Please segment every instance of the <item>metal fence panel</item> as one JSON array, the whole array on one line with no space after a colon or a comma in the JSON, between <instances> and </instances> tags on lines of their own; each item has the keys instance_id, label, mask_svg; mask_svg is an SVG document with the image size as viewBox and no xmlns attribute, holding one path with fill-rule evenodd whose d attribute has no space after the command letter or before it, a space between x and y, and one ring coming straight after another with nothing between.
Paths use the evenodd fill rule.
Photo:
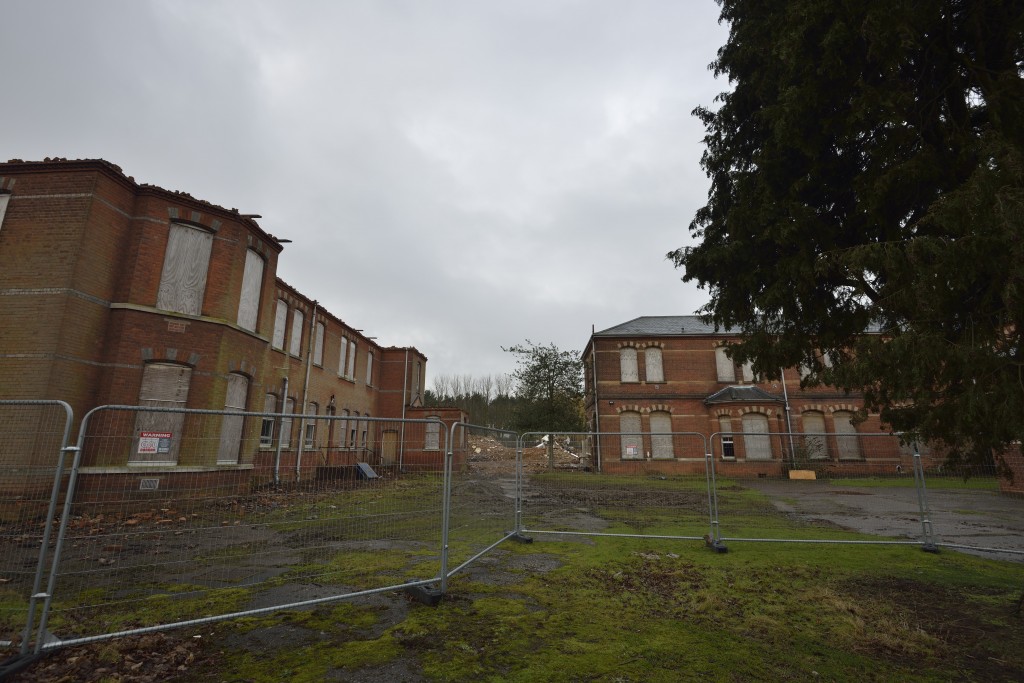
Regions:
<instances>
[{"instance_id":1,"label":"metal fence panel","mask_svg":"<svg viewBox=\"0 0 1024 683\"><path fill-rule=\"evenodd\" d=\"M521 438L522 523L525 533L556 533L700 539L712 533L712 493L709 476L706 443L703 435L694 433L530 433ZM660 451L642 448L646 438L660 447Z\"/></svg>"},{"instance_id":2,"label":"metal fence panel","mask_svg":"<svg viewBox=\"0 0 1024 683\"><path fill-rule=\"evenodd\" d=\"M517 467L515 441L517 435L508 431L466 424L457 424L452 427L450 442L452 446L447 544L449 575L460 571L502 542L514 536L516 528L517 496Z\"/></svg>"},{"instance_id":3,"label":"metal fence panel","mask_svg":"<svg viewBox=\"0 0 1024 683\"><path fill-rule=\"evenodd\" d=\"M440 575L444 435L438 448L427 448L439 421L289 415L108 406L94 410L83 422L79 439L81 458L63 520L61 549L54 568L54 594L46 625L65 645L167 627L294 607L434 582ZM291 430L281 427L292 418Z\"/></svg>"},{"instance_id":4,"label":"metal fence panel","mask_svg":"<svg viewBox=\"0 0 1024 683\"><path fill-rule=\"evenodd\" d=\"M1000 476L995 463L976 465L955 465L932 459L930 465L923 467L923 485L926 492L929 517L936 547L956 549L998 559L1024 561L1024 497L1000 492ZM929 455L928 447L922 447L923 458Z\"/></svg>"},{"instance_id":5,"label":"metal fence panel","mask_svg":"<svg viewBox=\"0 0 1024 683\"><path fill-rule=\"evenodd\" d=\"M0 637L8 646L19 645L22 653L27 652L34 625L36 596L43 587L56 507L64 479L63 468L73 415L70 406L60 401L16 401L0 400L0 543L3 547L0 562Z\"/></svg>"},{"instance_id":6,"label":"metal fence panel","mask_svg":"<svg viewBox=\"0 0 1024 683\"><path fill-rule=\"evenodd\" d=\"M724 541L752 540L865 543L928 543L921 501L915 479L915 464L912 449L900 443L899 436L884 434L806 433L716 433L711 439L716 477L720 534Z\"/></svg>"}]
</instances>

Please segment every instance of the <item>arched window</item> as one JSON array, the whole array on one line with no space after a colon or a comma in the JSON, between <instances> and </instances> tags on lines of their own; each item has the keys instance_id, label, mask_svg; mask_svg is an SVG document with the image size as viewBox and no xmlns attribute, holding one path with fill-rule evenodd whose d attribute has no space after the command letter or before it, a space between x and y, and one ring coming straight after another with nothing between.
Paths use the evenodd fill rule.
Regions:
<instances>
[{"instance_id":1,"label":"arched window","mask_svg":"<svg viewBox=\"0 0 1024 683\"><path fill-rule=\"evenodd\" d=\"M317 322L315 326L315 332L313 354L312 362L318 366L323 366L323 356L325 329L325 325L321 322Z\"/></svg>"},{"instance_id":2,"label":"arched window","mask_svg":"<svg viewBox=\"0 0 1024 683\"><path fill-rule=\"evenodd\" d=\"M267 416L261 417L261 426L259 447L264 449L272 447L273 443L274 427L275 418ZM273 393L267 393L264 398L263 413L272 413L276 412L277 398Z\"/></svg>"},{"instance_id":3,"label":"arched window","mask_svg":"<svg viewBox=\"0 0 1024 683\"><path fill-rule=\"evenodd\" d=\"M436 422L430 422L425 424L425 439L424 450L440 450L440 424ZM439 416L428 416L428 419L434 419Z\"/></svg>"},{"instance_id":4,"label":"arched window","mask_svg":"<svg viewBox=\"0 0 1024 683\"><path fill-rule=\"evenodd\" d=\"M286 398L284 404L284 410L282 411L286 416L281 419L280 438L281 448L290 448L290 441L292 422L291 416L294 412L294 399L290 398Z\"/></svg>"},{"instance_id":5,"label":"arched window","mask_svg":"<svg viewBox=\"0 0 1024 683\"><path fill-rule=\"evenodd\" d=\"M255 330L258 316L260 297L262 287L264 264L263 258L255 251L247 249L237 319L238 325L244 329Z\"/></svg>"},{"instance_id":6,"label":"arched window","mask_svg":"<svg viewBox=\"0 0 1024 683\"><path fill-rule=\"evenodd\" d=\"M664 381L664 375L662 349L658 347L649 347L644 350L645 360L645 367L646 381L649 383L660 383Z\"/></svg>"},{"instance_id":7,"label":"arched window","mask_svg":"<svg viewBox=\"0 0 1024 683\"><path fill-rule=\"evenodd\" d=\"M620 360L621 382L639 382L636 348L631 347L625 347L620 350Z\"/></svg>"},{"instance_id":8,"label":"arched window","mask_svg":"<svg viewBox=\"0 0 1024 683\"><path fill-rule=\"evenodd\" d=\"M312 449L315 445L315 438L317 423L317 418L319 407L316 402L309 402L306 407L304 422L305 430L304 443L303 445L304 449Z\"/></svg>"},{"instance_id":9,"label":"arched window","mask_svg":"<svg viewBox=\"0 0 1024 683\"><path fill-rule=\"evenodd\" d=\"M339 422L338 427L339 441L338 445L342 448L347 448L348 426L348 422L349 410L344 408L341 412L342 419Z\"/></svg>"},{"instance_id":10,"label":"arched window","mask_svg":"<svg viewBox=\"0 0 1024 683\"><path fill-rule=\"evenodd\" d=\"M293 314L290 338L288 351L292 355L301 357L301 346L304 322L304 314L301 310L295 309Z\"/></svg>"},{"instance_id":11,"label":"arched window","mask_svg":"<svg viewBox=\"0 0 1024 683\"><path fill-rule=\"evenodd\" d=\"M223 415L222 420L219 446L217 460L217 464L238 464L245 417L241 415ZM249 381L246 376L236 373L228 374L225 403L224 410L244 412L246 408Z\"/></svg>"},{"instance_id":12,"label":"arched window","mask_svg":"<svg viewBox=\"0 0 1024 683\"><path fill-rule=\"evenodd\" d=\"M744 444L746 460L768 460L772 457L767 416L759 413L749 413L742 416L742 423L744 435Z\"/></svg>"},{"instance_id":13,"label":"arched window","mask_svg":"<svg viewBox=\"0 0 1024 683\"><path fill-rule=\"evenodd\" d=\"M187 400L192 369L187 366L169 363L149 363L144 366L138 404L143 410L138 413L134 433L137 441L128 461L133 464L173 464L177 462L185 420L185 413L163 412L145 412L146 407L185 409Z\"/></svg>"},{"instance_id":14,"label":"arched window","mask_svg":"<svg viewBox=\"0 0 1024 683\"><path fill-rule=\"evenodd\" d=\"M652 458L671 459L675 457L673 443L671 414L666 411L656 411L651 413L650 418L651 446Z\"/></svg>"},{"instance_id":15,"label":"arched window","mask_svg":"<svg viewBox=\"0 0 1024 683\"><path fill-rule=\"evenodd\" d=\"M826 432L824 416L821 412L812 410L801 413L804 436L803 444L807 459L819 459L828 457L827 441L824 436Z\"/></svg>"},{"instance_id":16,"label":"arched window","mask_svg":"<svg viewBox=\"0 0 1024 683\"><path fill-rule=\"evenodd\" d=\"M213 234L198 228L180 224L171 224L169 230L168 239L156 306L160 309L194 315L201 315L210 256L213 240Z\"/></svg>"},{"instance_id":17,"label":"arched window","mask_svg":"<svg viewBox=\"0 0 1024 683\"><path fill-rule=\"evenodd\" d=\"M639 412L631 411L623 411L619 416L619 420L622 449L621 455L622 459L641 459L643 456L643 449L641 429L641 416Z\"/></svg>"},{"instance_id":18,"label":"arched window","mask_svg":"<svg viewBox=\"0 0 1024 683\"><path fill-rule=\"evenodd\" d=\"M283 299L278 299L276 303L275 320L272 341L273 348L283 350L285 337L288 307L287 303Z\"/></svg>"},{"instance_id":19,"label":"arched window","mask_svg":"<svg viewBox=\"0 0 1024 683\"><path fill-rule=\"evenodd\" d=\"M719 382L736 382L735 366L732 360L726 354L726 346L720 346L715 348L717 378Z\"/></svg>"},{"instance_id":20,"label":"arched window","mask_svg":"<svg viewBox=\"0 0 1024 683\"><path fill-rule=\"evenodd\" d=\"M833 413L833 420L835 427L838 455L840 459L861 459L862 455L856 429L852 422L853 414L847 411L837 411Z\"/></svg>"}]
</instances>

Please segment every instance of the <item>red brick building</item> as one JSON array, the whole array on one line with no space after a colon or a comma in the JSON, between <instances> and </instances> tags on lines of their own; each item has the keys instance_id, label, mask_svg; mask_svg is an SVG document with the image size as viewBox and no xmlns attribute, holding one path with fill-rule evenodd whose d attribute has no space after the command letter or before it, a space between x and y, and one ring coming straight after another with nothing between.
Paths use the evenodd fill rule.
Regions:
<instances>
[{"instance_id":1,"label":"red brick building","mask_svg":"<svg viewBox=\"0 0 1024 683\"><path fill-rule=\"evenodd\" d=\"M182 414L158 413L136 416L131 443L86 449L83 473L116 476L203 474L209 481L267 479L272 463L284 480L314 476L316 467L361 462L385 466L398 463L413 442L408 436L399 443L393 429L370 418L401 418L421 403L427 358L415 348L384 347L275 276L283 242L259 227L257 217L136 181L108 161L53 159L40 162L11 161L0 165L0 334L0 399L60 399L72 405L77 423L95 406L115 405L295 413L291 421L217 416L219 435L204 448L180 448L181 441L172 437L153 450L140 434L181 434L185 429ZM7 465L29 466L37 455L23 451Z\"/></svg>"},{"instance_id":2,"label":"red brick building","mask_svg":"<svg viewBox=\"0 0 1024 683\"><path fill-rule=\"evenodd\" d=\"M585 369L585 408L591 430L605 434L593 443L593 456L603 472L632 471L641 466L647 470L668 473L704 469L705 447L715 455L718 471L725 475L778 475L795 466L850 472L910 470L909 449L899 447L898 439L883 431L876 415L859 422L854 417L863 404L859 396L830 387L800 388L800 370L785 368L782 381L754 377L750 367L737 365L726 356L725 348L737 334L714 330L695 316L642 317L592 334L582 356ZM703 436L683 436L680 431Z\"/></svg>"}]
</instances>

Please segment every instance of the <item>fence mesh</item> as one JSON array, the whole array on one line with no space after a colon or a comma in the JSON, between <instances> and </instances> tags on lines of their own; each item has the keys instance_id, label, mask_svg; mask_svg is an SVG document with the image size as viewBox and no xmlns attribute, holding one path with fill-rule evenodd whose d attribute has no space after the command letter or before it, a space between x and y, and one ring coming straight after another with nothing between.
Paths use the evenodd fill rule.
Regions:
<instances>
[{"instance_id":1,"label":"fence mesh","mask_svg":"<svg viewBox=\"0 0 1024 683\"><path fill-rule=\"evenodd\" d=\"M924 468L924 485L927 495L928 513L937 546L962 550L994 558L1024 561L1024 496L1001 494L999 475L995 463L976 465L952 465L932 458L930 466ZM924 454L928 454L928 447L922 447Z\"/></svg>"},{"instance_id":2,"label":"fence mesh","mask_svg":"<svg viewBox=\"0 0 1024 683\"><path fill-rule=\"evenodd\" d=\"M699 539L710 532L711 504L704 437L700 434L682 433L654 435L666 439L672 450L653 458L640 447L645 434L533 433L522 436L522 523L528 533L564 533L662 536Z\"/></svg>"},{"instance_id":3,"label":"fence mesh","mask_svg":"<svg viewBox=\"0 0 1024 683\"><path fill-rule=\"evenodd\" d=\"M453 455L452 459L448 548L448 566L450 572L456 572L465 564L491 548L515 530L517 481L516 476L516 435L507 431L458 423L452 430Z\"/></svg>"},{"instance_id":4,"label":"fence mesh","mask_svg":"<svg viewBox=\"0 0 1024 683\"><path fill-rule=\"evenodd\" d=\"M7 645L27 646L26 632L29 628L30 604L43 585L45 569L53 543L51 508L57 503L56 496L66 478L60 476L72 418L70 407L63 403L54 401L0 401L0 542L3 561L0 577L0 639Z\"/></svg>"},{"instance_id":5,"label":"fence mesh","mask_svg":"<svg viewBox=\"0 0 1024 683\"><path fill-rule=\"evenodd\" d=\"M722 540L777 540L837 542L926 543L921 516L921 500L916 489L913 452L894 435L825 433L817 434L719 434L713 435L711 441L716 473L719 523Z\"/></svg>"},{"instance_id":6,"label":"fence mesh","mask_svg":"<svg viewBox=\"0 0 1024 683\"><path fill-rule=\"evenodd\" d=\"M425 448L427 422L360 418L355 445L347 438L352 432L343 417L294 418L294 430L281 430L283 416L205 411L153 411L135 408L110 407L94 412L83 427L81 442L83 463L69 510L47 629L66 642L220 615L279 607L430 580L438 576L443 498L441 457ZM275 420L273 443L261 438L263 420ZM229 454L223 437L226 431L233 435ZM345 443L331 436L346 433ZM142 455L146 464L133 464Z\"/></svg>"},{"instance_id":7,"label":"fence mesh","mask_svg":"<svg viewBox=\"0 0 1024 683\"><path fill-rule=\"evenodd\" d=\"M75 449L67 447L71 410L60 402L0 401L0 540L4 547L0 587L3 640L26 651L38 624L37 650L159 628L308 605L380 591L445 583L505 540L539 533L704 539L721 551L732 540L918 544L1024 562L1024 499L1003 494L995 466L952 468L940 454L908 447L893 435L840 433L702 434L686 433L515 433L459 423L446 430L441 421L106 406L84 417ZM38 618L32 602L46 599ZM59 464L76 452L76 466Z\"/></svg>"}]
</instances>

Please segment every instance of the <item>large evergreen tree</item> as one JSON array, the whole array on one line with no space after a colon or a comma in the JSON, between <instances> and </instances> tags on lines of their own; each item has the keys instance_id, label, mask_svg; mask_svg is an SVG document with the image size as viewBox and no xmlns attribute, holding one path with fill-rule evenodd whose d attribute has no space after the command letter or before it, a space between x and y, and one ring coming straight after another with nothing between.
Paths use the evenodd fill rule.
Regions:
<instances>
[{"instance_id":1,"label":"large evergreen tree","mask_svg":"<svg viewBox=\"0 0 1024 683\"><path fill-rule=\"evenodd\" d=\"M700 107L694 112L706 125L704 168L712 182L708 200L689 227L700 244L668 254L691 280L710 290L710 302L702 311L717 325L738 328L745 337L735 356L770 374L801 363L811 367L810 383L824 382L864 391L867 406L894 428L944 443L953 455L984 459L1024 439L1024 82L1024 4L1018 0L859 0L855 2L812 0L720 0L731 33L711 68L731 81L732 89L718 97L718 108ZM880 335L861 335L868 328L880 329ZM820 362L824 352L834 364Z\"/></svg>"}]
</instances>

